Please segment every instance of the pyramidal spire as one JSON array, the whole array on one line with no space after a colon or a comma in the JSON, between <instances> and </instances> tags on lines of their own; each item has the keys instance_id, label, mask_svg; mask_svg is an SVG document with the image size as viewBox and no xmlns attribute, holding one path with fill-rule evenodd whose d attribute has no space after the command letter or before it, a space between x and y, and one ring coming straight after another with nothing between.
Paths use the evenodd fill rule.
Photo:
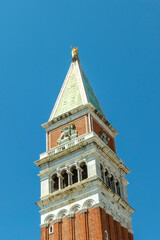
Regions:
<instances>
[{"instance_id":1,"label":"pyramidal spire","mask_svg":"<svg viewBox=\"0 0 160 240\"><path fill-rule=\"evenodd\" d=\"M78 55L78 48L74 47L72 50L72 59L71 64L65 79L54 107L50 116L49 121L58 116L74 109L80 106L90 103L99 111L102 116L106 118L106 117L100 105L92 88L82 68Z\"/></svg>"}]
</instances>

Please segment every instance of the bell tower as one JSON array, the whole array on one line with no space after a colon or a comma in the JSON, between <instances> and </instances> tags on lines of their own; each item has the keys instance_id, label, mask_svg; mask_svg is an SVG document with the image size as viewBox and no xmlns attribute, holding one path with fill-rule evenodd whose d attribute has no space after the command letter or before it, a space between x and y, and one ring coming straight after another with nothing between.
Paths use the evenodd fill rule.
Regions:
<instances>
[{"instance_id":1,"label":"bell tower","mask_svg":"<svg viewBox=\"0 0 160 240\"><path fill-rule=\"evenodd\" d=\"M131 223L131 215L134 211L128 202L127 191L127 183L126 176L130 171L118 156L116 151L115 138L118 133L108 121L82 68L78 55L78 48L72 49L72 59L71 64L52 112L48 121L42 125L46 132L46 152L40 154L40 159L34 163L40 168L41 194L40 200L36 204L40 207L41 223L41 240L133 240L133 233Z\"/></svg>"}]
</instances>

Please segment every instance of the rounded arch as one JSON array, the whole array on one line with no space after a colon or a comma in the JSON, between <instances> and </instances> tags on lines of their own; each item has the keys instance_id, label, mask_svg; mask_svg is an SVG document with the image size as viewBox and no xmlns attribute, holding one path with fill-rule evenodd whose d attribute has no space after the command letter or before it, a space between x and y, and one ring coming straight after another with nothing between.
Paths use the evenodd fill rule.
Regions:
<instances>
[{"instance_id":1,"label":"rounded arch","mask_svg":"<svg viewBox=\"0 0 160 240\"><path fill-rule=\"evenodd\" d=\"M84 160L82 163L81 161L80 167L82 170L81 176L82 175L81 177L82 179L83 180L88 178L88 169L87 164Z\"/></svg>"},{"instance_id":2,"label":"rounded arch","mask_svg":"<svg viewBox=\"0 0 160 240\"><path fill-rule=\"evenodd\" d=\"M50 215L47 215L44 221L46 223L51 223L54 219L55 216L52 214L48 214Z\"/></svg>"},{"instance_id":3,"label":"rounded arch","mask_svg":"<svg viewBox=\"0 0 160 240\"><path fill-rule=\"evenodd\" d=\"M83 208L88 208L92 207L95 203L96 202L92 199L89 199L85 201L83 205Z\"/></svg>"},{"instance_id":4,"label":"rounded arch","mask_svg":"<svg viewBox=\"0 0 160 240\"><path fill-rule=\"evenodd\" d=\"M69 170L71 170L71 168L76 167L77 167L77 166L76 162L71 163L68 167Z\"/></svg>"},{"instance_id":5,"label":"rounded arch","mask_svg":"<svg viewBox=\"0 0 160 240\"><path fill-rule=\"evenodd\" d=\"M51 181L52 179L51 184L51 192L53 192L59 190L59 182L57 173L53 173L55 174L51 175Z\"/></svg>"},{"instance_id":6,"label":"rounded arch","mask_svg":"<svg viewBox=\"0 0 160 240\"><path fill-rule=\"evenodd\" d=\"M84 162L87 166L87 160L85 159L81 159L81 160L77 162L80 166L81 164L82 163Z\"/></svg>"},{"instance_id":7,"label":"rounded arch","mask_svg":"<svg viewBox=\"0 0 160 240\"><path fill-rule=\"evenodd\" d=\"M68 211L65 209L61 210L60 210L57 215L57 218L62 218L66 216Z\"/></svg>"},{"instance_id":8,"label":"rounded arch","mask_svg":"<svg viewBox=\"0 0 160 240\"><path fill-rule=\"evenodd\" d=\"M71 214L73 214L79 211L81 207L79 204L76 204L72 206L69 212Z\"/></svg>"},{"instance_id":9,"label":"rounded arch","mask_svg":"<svg viewBox=\"0 0 160 240\"><path fill-rule=\"evenodd\" d=\"M77 169L75 165L73 165L70 169L70 170L72 174L71 179L72 177L72 184L76 183L77 181L78 183L78 173Z\"/></svg>"},{"instance_id":10,"label":"rounded arch","mask_svg":"<svg viewBox=\"0 0 160 240\"><path fill-rule=\"evenodd\" d=\"M49 176L51 179L53 175L57 174L56 170L55 169L51 171L49 175Z\"/></svg>"},{"instance_id":11,"label":"rounded arch","mask_svg":"<svg viewBox=\"0 0 160 240\"><path fill-rule=\"evenodd\" d=\"M113 174L112 173L109 179L109 185L111 189L115 192L115 179Z\"/></svg>"},{"instance_id":12,"label":"rounded arch","mask_svg":"<svg viewBox=\"0 0 160 240\"><path fill-rule=\"evenodd\" d=\"M121 197L120 183L117 178L115 182L116 189L116 193Z\"/></svg>"},{"instance_id":13,"label":"rounded arch","mask_svg":"<svg viewBox=\"0 0 160 240\"><path fill-rule=\"evenodd\" d=\"M109 186L109 175L110 175L108 170L109 169L105 168L105 181L108 186Z\"/></svg>"},{"instance_id":14,"label":"rounded arch","mask_svg":"<svg viewBox=\"0 0 160 240\"><path fill-rule=\"evenodd\" d=\"M100 174L101 178L103 181L104 183L104 167L102 163L100 163Z\"/></svg>"},{"instance_id":15,"label":"rounded arch","mask_svg":"<svg viewBox=\"0 0 160 240\"><path fill-rule=\"evenodd\" d=\"M63 188L67 187L69 183L68 182L68 176L67 169L66 171L65 169L61 171L61 175L63 179L62 182L62 188Z\"/></svg>"},{"instance_id":16,"label":"rounded arch","mask_svg":"<svg viewBox=\"0 0 160 240\"><path fill-rule=\"evenodd\" d=\"M103 168L105 168L105 164L103 160L101 158L100 162L100 166L101 164Z\"/></svg>"}]
</instances>

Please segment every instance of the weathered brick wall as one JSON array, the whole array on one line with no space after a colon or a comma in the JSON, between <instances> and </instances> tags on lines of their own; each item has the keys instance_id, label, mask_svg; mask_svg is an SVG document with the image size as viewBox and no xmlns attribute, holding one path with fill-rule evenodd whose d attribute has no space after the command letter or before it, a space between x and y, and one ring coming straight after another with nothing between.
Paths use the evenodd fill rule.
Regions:
<instances>
[{"instance_id":1,"label":"weathered brick wall","mask_svg":"<svg viewBox=\"0 0 160 240\"><path fill-rule=\"evenodd\" d=\"M64 125L63 125L60 127L50 131L48 134L48 148L49 150L57 146L58 146L57 140L58 140L61 134L61 131L64 127L69 126L69 125L72 121L68 123ZM80 136L90 131L89 119L88 115L83 116L81 117L83 118L77 119L73 121L76 127L77 133L78 131L78 136ZM92 117L93 127L94 128L90 130L93 131L100 137L101 137L101 132L105 132L107 136L110 140L109 139L108 146L115 152L116 152L115 141L114 139L108 132L104 131L104 130L102 126Z\"/></svg>"},{"instance_id":2,"label":"weathered brick wall","mask_svg":"<svg viewBox=\"0 0 160 240\"><path fill-rule=\"evenodd\" d=\"M69 234L70 236L69 231L69 222L67 218L62 218L62 222L59 224L61 225L62 237L63 240L68 240L69 238Z\"/></svg>"},{"instance_id":3,"label":"weathered brick wall","mask_svg":"<svg viewBox=\"0 0 160 240\"><path fill-rule=\"evenodd\" d=\"M48 231L48 227L43 227L45 228L41 228L41 240L47 240Z\"/></svg>"},{"instance_id":4,"label":"weathered brick wall","mask_svg":"<svg viewBox=\"0 0 160 240\"><path fill-rule=\"evenodd\" d=\"M60 138L61 132L61 131L64 127L69 126L69 125L72 121L71 122L66 124L67 125L62 125L62 126L49 132L48 135L48 148L49 150L54 147L58 146L57 140ZM78 136L80 136L86 133L87 132L86 130L88 127L88 119L87 121L87 125L86 123L86 119L84 115L82 118L75 120L72 122L75 124L77 132L78 132Z\"/></svg>"},{"instance_id":5,"label":"weathered brick wall","mask_svg":"<svg viewBox=\"0 0 160 240\"><path fill-rule=\"evenodd\" d=\"M123 240L122 237L121 226L119 222L115 221L114 227L115 231L115 240Z\"/></svg>"},{"instance_id":6,"label":"weathered brick wall","mask_svg":"<svg viewBox=\"0 0 160 240\"><path fill-rule=\"evenodd\" d=\"M108 139L109 137L110 139L107 145L109 146L107 147L109 147L115 152L116 152L115 141L113 137L107 132L106 132L100 124L93 118L92 117L93 127L93 131L100 137L101 137L101 133L104 131Z\"/></svg>"},{"instance_id":7,"label":"weathered brick wall","mask_svg":"<svg viewBox=\"0 0 160 240\"><path fill-rule=\"evenodd\" d=\"M41 240L105 240L105 230L107 230L109 236L109 240L133 240L133 234L129 233L127 229L121 226L119 222L115 221L111 215L106 214L105 210L99 207L95 208L89 208L87 212L77 213L75 213L74 217L64 218L63 217L61 222L56 222L54 225L54 232L53 234L49 234L48 227L45 227L41 229Z\"/></svg>"}]
</instances>

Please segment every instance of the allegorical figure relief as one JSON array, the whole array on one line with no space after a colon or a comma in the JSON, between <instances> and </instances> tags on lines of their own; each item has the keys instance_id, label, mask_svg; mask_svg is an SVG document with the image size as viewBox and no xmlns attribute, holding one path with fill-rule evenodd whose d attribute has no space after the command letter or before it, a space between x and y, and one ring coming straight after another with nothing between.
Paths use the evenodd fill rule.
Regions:
<instances>
[{"instance_id":1,"label":"allegorical figure relief","mask_svg":"<svg viewBox=\"0 0 160 240\"><path fill-rule=\"evenodd\" d=\"M71 124L71 125L66 127L61 130L61 134L60 137L57 142L59 144L63 143L76 137L77 137L78 134L76 128L75 124Z\"/></svg>"}]
</instances>

